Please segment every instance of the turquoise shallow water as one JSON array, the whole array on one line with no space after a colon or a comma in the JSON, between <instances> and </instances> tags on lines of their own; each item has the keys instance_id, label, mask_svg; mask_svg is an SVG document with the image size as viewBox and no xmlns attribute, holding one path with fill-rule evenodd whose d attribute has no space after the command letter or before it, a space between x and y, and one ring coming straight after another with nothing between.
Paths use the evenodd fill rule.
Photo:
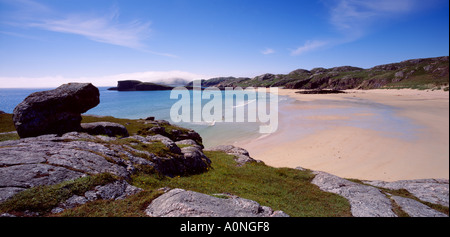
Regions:
<instances>
[{"instance_id":1,"label":"turquoise shallow water","mask_svg":"<svg viewBox=\"0 0 450 237\"><path fill-rule=\"evenodd\" d=\"M299 136L311 133L321 128L315 122L313 127L310 119L304 119L313 116L341 115L350 117L351 119L324 121L322 127L331 126L350 126L381 131L403 139L412 139L418 127L406 118L396 116L397 109L392 107L362 99L350 99L344 102L331 100L321 101L296 101L287 97L279 97L279 127L286 127L294 120L303 119L305 123L300 127L289 129L286 138ZM187 122L175 123L170 118L170 109L178 99L170 99L170 91L143 91L127 92L109 91L105 88L100 88L100 104L85 113L90 114L123 118L135 119L153 116L157 119L162 119L181 126L196 130L203 138L206 147L222 144L233 144L258 138L262 136L259 132L260 122L235 122L231 123L217 122L212 127L210 122ZM0 109L8 113L12 113L15 106L33 92L40 91L48 89L0 89ZM314 109L290 110L285 108L296 104L305 105L329 105L328 108ZM236 99L234 106L247 108L249 104L257 102L245 100ZM370 116L352 116L355 114L370 114ZM210 100L202 100L203 105ZM226 98L222 93L222 99ZM334 105L339 106L333 109Z\"/></svg>"},{"instance_id":2,"label":"turquoise shallow water","mask_svg":"<svg viewBox=\"0 0 450 237\"><path fill-rule=\"evenodd\" d=\"M171 91L139 91L127 92L109 91L104 87L100 87L100 104L86 112L85 114L89 114L105 116L113 116L119 118L139 119L153 116L157 119L168 120L170 123L196 130L203 137L205 146L207 147L226 143L232 144L240 140L255 138L259 136L259 129L260 123L256 122L246 122L234 123L216 122L213 127L210 122L184 122L176 123L170 119L170 109L179 99L170 99L170 95ZM43 89L0 89L0 109L8 113L12 113L15 107L30 94L37 91L47 90L52 88L47 88ZM233 107L245 107L249 102L247 98L237 98ZM209 100L203 100L202 105L206 104ZM224 114L225 106L223 102L223 109L222 113ZM224 101L225 96L222 92L222 100ZM190 94L192 97L192 90Z\"/></svg>"},{"instance_id":3,"label":"turquoise shallow water","mask_svg":"<svg viewBox=\"0 0 450 237\"><path fill-rule=\"evenodd\" d=\"M305 136L320 130L336 127L346 126L372 130L380 132L381 135L400 139L407 141L411 141L419 138L419 134L423 128L407 117L398 116L400 109L395 107L359 98L348 97L346 100L326 100L304 101L291 101L288 103L280 104L280 129L282 129L287 139L298 139ZM289 124L299 124L300 121L301 126L294 128Z\"/></svg>"}]
</instances>

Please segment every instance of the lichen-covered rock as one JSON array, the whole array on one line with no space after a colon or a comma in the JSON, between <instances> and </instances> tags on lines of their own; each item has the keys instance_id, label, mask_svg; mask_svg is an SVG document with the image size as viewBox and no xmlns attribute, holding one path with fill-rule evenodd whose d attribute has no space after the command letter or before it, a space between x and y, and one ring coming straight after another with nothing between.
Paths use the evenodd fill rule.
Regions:
<instances>
[{"instance_id":1,"label":"lichen-covered rock","mask_svg":"<svg viewBox=\"0 0 450 237\"><path fill-rule=\"evenodd\" d=\"M448 216L443 213L439 212L419 202L409 198L400 197L398 196L392 196L391 199L393 199L402 209L404 211L411 217L446 217Z\"/></svg>"},{"instance_id":2,"label":"lichen-covered rock","mask_svg":"<svg viewBox=\"0 0 450 237\"><path fill-rule=\"evenodd\" d=\"M350 203L352 215L356 217L395 217L397 216L392 210L391 200L385 196L381 191L373 187L352 182L342 178L323 172L315 172L316 175L312 182L312 183L316 185L322 190L328 192L335 193L348 199Z\"/></svg>"},{"instance_id":3,"label":"lichen-covered rock","mask_svg":"<svg viewBox=\"0 0 450 237\"><path fill-rule=\"evenodd\" d=\"M352 215L358 217L394 217L398 216L393 211L393 203L400 207L407 214L412 217L447 217L447 215L435 210L424 204L412 199L392 195L373 186L377 186L389 189L399 189L408 188L411 193L417 197L424 200L432 200L441 195L445 196L445 182L447 185L447 204L448 202L448 180L409 180L393 182L375 181L364 181L367 185L353 182L324 172L314 171L316 175L312 182L322 190L340 195L348 199L351 206Z\"/></svg>"},{"instance_id":4,"label":"lichen-covered rock","mask_svg":"<svg viewBox=\"0 0 450 237\"><path fill-rule=\"evenodd\" d=\"M180 175L191 174L195 174L200 173L205 171L209 168L211 163L210 159L205 156L201 147L202 146L194 146L184 147L180 149L177 144L167 137L158 134L156 135L143 137L138 135L131 136L130 138L135 139L145 144L150 144L153 142L160 142L166 146L172 154L168 156L164 157L154 157L153 160L156 169L163 174L172 177Z\"/></svg>"},{"instance_id":5,"label":"lichen-covered rock","mask_svg":"<svg viewBox=\"0 0 450 237\"><path fill-rule=\"evenodd\" d=\"M14 109L13 116L14 124L18 133L21 138L29 137L33 137L46 134L62 134L73 131L81 131L80 123L82 119L81 114L94 107L99 104L99 89L89 83L69 83L61 86L53 90L32 93Z\"/></svg>"},{"instance_id":6,"label":"lichen-covered rock","mask_svg":"<svg viewBox=\"0 0 450 237\"><path fill-rule=\"evenodd\" d=\"M67 209L73 208L86 203L90 201L99 200L120 200L132 195L137 194L143 190L129 184L123 180L119 180L114 182L103 185L96 186L93 190L86 191L82 196L78 195L74 195L58 205L58 206L52 209L51 213L59 213Z\"/></svg>"},{"instance_id":7,"label":"lichen-covered rock","mask_svg":"<svg viewBox=\"0 0 450 237\"><path fill-rule=\"evenodd\" d=\"M99 186L95 187L94 190L89 191L85 193L85 197L89 200L95 200L99 199L108 200L119 200L123 199L128 196L133 195L143 190L129 184L125 181L121 180L101 186Z\"/></svg>"},{"instance_id":8,"label":"lichen-covered rock","mask_svg":"<svg viewBox=\"0 0 450 237\"><path fill-rule=\"evenodd\" d=\"M375 186L394 190L405 189L418 198L423 201L443 205L449 207L449 179L419 179L417 180L403 180L391 182L379 181L366 181L365 183Z\"/></svg>"},{"instance_id":9,"label":"lichen-covered rock","mask_svg":"<svg viewBox=\"0 0 450 237\"><path fill-rule=\"evenodd\" d=\"M230 155L234 155L235 157L235 161L237 162L238 166L241 166L247 163L256 162L261 162L263 161L258 161L250 157L248 151L242 148L233 146L234 145L221 145L206 149L208 151L221 151L226 153Z\"/></svg>"},{"instance_id":10,"label":"lichen-covered rock","mask_svg":"<svg viewBox=\"0 0 450 237\"><path fill-rule=\"evenodd\" d=\"M0 202L23 190L40 185L51 185L89 175L104 173L110 173L116 176L127 179L135 172L141 170L147 170L169 176L185 175L203 172L207 170L211 162L198 147L186 147L182 150L171 140L162 136L145 138L140 136L133 136L138 142L147 143L161 141L170 148L172 152L178 152L179 154L173 153L154 155L151 150L140 150L133 148L125 142L107 143L95 136L76 132L70 132L61 136L53 135L46 135L15 140L0 142Z\"/></svg>"},{"instance_id":11,"label":"lichen-covered rock","mask_svg":"<svg viewBox=\"0 0 450 237\"><path fill-rule=\"evenodd\" d=\"M184 189L173 189L155 199L147 208L145 212L148 216L157 217L288 217L288 215L281 211L273 211L271 208L263 206L254 201L233 196L226 198L219 198L196 192L183 190Z\"/></svg>"},{"instance_id":12,"label":"lichen-covered rock","mask_svg":"<svg viewBox=\"0 0 450 237\"><path fill-rule=\"evenodd\" d=\"M200 149L204 148L193 140L191 139L186 139L184 140L176 141L177 146L191 146L198 147Z\"/></svg>"},{"instance_id":13,"label":"lichen-covered rock","mask_svg":"<svg viewBox=\"0 0 450 237\"><path fill-rule=\"evenodd\" d=\"M123 137L128 137L129 135L128 131L127 130L123 125L115 123L109 122L94 122L92 123L81 123L81 125L82 131L87 133L91 135L106 135L110 137L120 136Z\"/></svg>"}]
</instances>

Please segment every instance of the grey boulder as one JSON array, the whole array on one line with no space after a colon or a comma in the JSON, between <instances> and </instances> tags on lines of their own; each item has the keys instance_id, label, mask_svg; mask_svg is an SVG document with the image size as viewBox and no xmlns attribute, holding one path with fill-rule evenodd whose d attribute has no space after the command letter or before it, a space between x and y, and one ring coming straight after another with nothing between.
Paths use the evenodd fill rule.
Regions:
<instances>
[{"instance_id":1,"label":"grey boulder","mask_svg":"<svg viewBox=\"0 0 450 237\"><path fill-rule=\"evenodd\" d=\"M352 182L328 173L315 171L316 175L312 182L314 184L324 191L334 193L344 197L350 202L352 215L356 217L396 217L397 215L392 210L391 200L385 196L381 191L374 187L369 186Z\"/></svg>"},{"instance_id":2,"label":"grey boulder","mask_svg":"<svg viewBox=\"0 0 450 237\"><path fill-rule=\"evenodd\" d=\"M379 181L367 181L364 183L375 186L394 190L405 189L418 198L423 201L441 205L449 207L449 180L441 179L419 179L415 180L403 180L391 182Z\"/></svg>"},{"instance_id":3,"label":"grey boulder","mask_svg":"<svg viewBox=\"0 0 450 237\"><path fill-rule=\"evenodd\" d=\"M204 150L209 151L221 151L227 153L227 154L235 156L235 161L237 162L238 166L241 166L247 163L256 162L263 162L251 158L248 151L242 148L233 146L234 145L220 145L210 148Z\"/></svg>"},{"instance_id":4,"label":"grey boulder","mask_svg":"<svg viewBox=\"0 0 450 237\"><path fill-rule=\"evenodd\" d=\"M26 99L16 106L13 113L13 119L16 130L21 138L30 137L34 137L46 134L62 134L73 131L81 131L80 123L82 119L81 114L94 107L99 104L99 89L89 83L69 83L61 86L53 90L32 93Z\"/></svg>"},{"instance_id":5,"label":"grey boulder","mask_svg":"<svg viewBox=\"0 0 450 237\"><path fill-rule=\"evenodd\" d=\"M418 198L422 200L435 201L445 199L446 194L448 204L448 180L409 180L392 182L376 181L364 181L365 184L356 183L324 172L314 171L316 175L312 183L318 186L321 190L337 194L347 199L351 206L352 215L356 217L394 217L398 216L393 211L394 203L403 211L411 217L447 217L447 215L435 210L424 204L410 198L396 196L389 193L374 186L378 186L388 189L400 189L405 188Z\"/></svg>"},{"instance_id":6,"label":"grey boulder","mask_svg":"<svg viewBox=\"0 0 450 237\"><path fill-rule=\"evenodd\" d=\"M228 196L228 198L220 198L196 192L183 190L184 189L173 189L171 190L152 201L145 211L148 216L155 217L288 217L288 215L281 211L273 211L270 207L262 206L254 201L233 196Z\"/></svg>"},{"instance_id":7,"label":"grey boulder","mask_svg":"<svg viewBox=\"0 0 450 237\"><path fill-rule=\"evenodd\" d=\"M122 125L117 123L107 122L94 122L92 123L81 123L81 125L82 131L87 133L91 135L106 135L110 137L120 136L122 137L126 137L130 136L126 128Z\"/></svg>"}]
</instances>

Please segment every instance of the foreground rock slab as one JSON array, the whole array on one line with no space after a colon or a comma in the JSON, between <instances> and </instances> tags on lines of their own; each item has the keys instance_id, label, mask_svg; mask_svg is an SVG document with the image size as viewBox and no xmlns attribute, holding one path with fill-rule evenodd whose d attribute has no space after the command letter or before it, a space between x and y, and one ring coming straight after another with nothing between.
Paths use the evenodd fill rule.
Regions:
<instances>
[{"instance_id":1,"label":"foreground rock slab","mask_svg":"<svg viewBox=\"0 0 450 237\"><path fill-rule=\"evenodd\" d=\"M314 184L324 191L338 194L348 199L350 203L352 215L356 217L395 217L397 216L392 210L391 202L381 191L376 188L369 186L355 183L339 177L323 172L315 172L316 175L312 182Z\"/></svg>"},{"instance_id":2,"label":"foreground rock slab","mask_svg":"<svg viewBox=\"0 0 450 237\"><path fill-rule=\"evenodd\" d=\"M396 196L392 196L391 199L393 199L397 205L399 205L402 209L404 211L411 217L446 217L448 216L431 208L419 202L412 199Z\"/></svg>"},{"instance_id":3,"label":"foreground rock slab","mask_svg":"<svg viewBox=\"0 0 450 237\"><path fill-rule=\"evenodd\" d=\"M365 183L375 186L394 190L405 189L418 198L423 201L441 205L449 207L449 180L439 179L420 179L418 180L404 180L392 182L378 181L366 181Z\"/></svg>"},{"instance_id":4,"label":"foreground rock slab","mask_svg":"<svg viewBox=\"0 0 450 237\"><path fill-rule=\"evenodd\" d=\"M271 208L259 205L258 203L254 201L233 196L226 196L229 198L220 198L211 196L204 194L191 191L187 191L182 189L173 189L152 201L145 211L148 216L155 217L288 217L288 215L281 211L273 211Z\"/></svg>"},{"instance_id":5,"label":"foreground rock slab","mask_svg":"<svg viewBox=\"0 0 450 237\"><path fill-rule=\"evenodd\" d=\"M59 213L67 209L73 208L86 203L90 201L99 200L120 200L132 195L136 194L142 191L142 189L136 187L129 184L124 180L120 180L101 186L102 185L97 186L92 190L85 192L83 196L74 195L65 201L59 204L58 207L53 208L51 212L54 213Z\"/></svg>"},{"instance_id":6,"label":"foreground rock slab","mask_svg":"<svg viewBox=\"0 0 450 237\"><path fill-rule=\"evenodd\" d=\"M237 166L241 166L247 163L256 162L261 162L263 161L256 160L250 157L249 152L246 150L242 148L233 146L234 145L220 145L210 148L204 150L209 151L221 151L226 153L230 155L234 155L235 157L235 161L237 162Z\"/></svg>"},{"instance_id":7,"label":"foreground rock slab","mask_svg":"<svg viewBox=\"0 0 450 237\"><path fill-rule=\"evenodd\" d=\"M63 134L68 132L81 130L80 123L82 119L81 114L94 107L99 104L99 89L89 83L69 83L52 90L32 93L14 109L13 116L14 124L18 133L21 138L32 137L48 134Z\"/></svg>"},{"instance_id":8,"label":"foreground rock slab","mask_svg":"<svg viewBox=\"0 0 450 237\"><path fill-rule=\"evenodd\" d=\"M42 185L51 185L89 175L108 173L126 179L136 171L144 169L153 170L167 176L184 175L206 171L211 162L202 152L200 148L196 147L179 149L174 142L167 138L161 136L160 139L165 139L166 143L179 153L160 157L152 153L152 149L142 151L133 148L125 143L121 144L119 138L107 138L118 141L115 143L104 142L103 136L94 136L83 133L71 132L62 136L52 135L46 135L15 140L0 142L0 202L1 202L26 189ZM143 143L150 144L154 141L153 137L134 136L136 143L141 140Z\"/></svg>"},{"instance_id":9,"label":"foreground rock slab","mask_svg":"<svg viewBox=\"0 0 450 237\"><path fill-rule=\"evenodd\" d=\"M110 137L120 136L123 137L128 137L129 135L128 131L127 130L123 125L115 123L109 122L94 122L92 123L81 123L81 125L82 131L87 133L91 135L106 135Z\"/></svg>"},{"instance_id":10,"label":"foreground rock slab","mask_svg":"<svg viewBox=\"0 0 450 237\"><path fill-rule=\"evenodd\" d=\"M407 189L411 194L424 201L445 205L445 197L448 205L448 180L412 180L392 182L376 181L364 181L368 185L356 183L324 172L314 171L316 175L312 182L322 190L340 195L348 199L351 206L352 215L356 217L398 217L393 211L393 203L400 207L402 211L406 213L411 217L447 217L447 215L431 208L424 204L412 199L396 196L381 190L374 186L382 187L388 189Z\"/></svg>"}]
</instances>

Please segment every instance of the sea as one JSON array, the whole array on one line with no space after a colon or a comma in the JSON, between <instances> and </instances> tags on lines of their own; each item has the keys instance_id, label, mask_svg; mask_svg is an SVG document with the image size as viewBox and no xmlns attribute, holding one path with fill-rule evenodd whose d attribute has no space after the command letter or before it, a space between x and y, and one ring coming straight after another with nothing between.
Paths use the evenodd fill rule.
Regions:
<instances>
[{"instance_id":1,"label":"sea","mask_svg":"<svg viewBox=\"0 0 450 237\"><path fill-rule=\"evenodd\" d=\"M344 105L342 101L325 100L321 101L300 101L284 96L277 96L280 128L285 128L286 139L297 139L319 130L332 126L350 126L379 131L403 139L411 140L420 127L406 118L397 115L398 109L393 107L365 100L350 98ZM158 120L164 120L176 125L194 130L201 135L206 148L218 145L226 144L237 145L241 143L264 138L270 134L260 134L260 126L268 123L258 122L249 122L247 118L244 122L200 121L176 122L171 119L170 110L179 99L170 99L171 91L136 91L122 92L110 90L106 87L99 87L100 95L100 104L89 110L84 114L133 119L144 119L151 116ZM11 89L0 88L0 110L9 113L13 113L14 108L29 95L34 92L47 90L55 88L43 88ZM236 96L230 109L223 103L222 110L223 115L225 110L244 107L246 115L249 105L259 103L260 95L250 99L245 96ZM317 115L319 119L328 116L337 116L350 117L350 119L335 119L313 124L310 119ZM304 126L293 129L289 127L293 119L304 121ZM288 108L297 105L301 105L306 108L310 107L315 109L292 110ZM191 89L190 94L190 107L193 102ZM203 106L208 103L208 99L202 101ZM225 101L225 94L222 90L222 100ZM271 105L267 103L267 112ZM354 116L357 114L371 116ZM236 94L242 93L236 90ZM191 106L191 115L193 110Z\"/></svg>"},{"instance_id":2,"label":"sea","mask_svg":"<svg viewBox=\"0 0 450 237\"><path fill-rule=\"evenodd\" d=\"M108 90L108 87L99 87L100 95L100 104L84 113L88 115L111 116L119 118L136 119L144 119L148 117L154 117L158 120L165 120L173 124L194 130L202 136L205 147L210 147L223 144L235 144L241 141L255 139L263 135L259 133L261 122L249 122L246 118L244 122L200 121L194 122L191 114L191 120L187 122L183 121L179 122L175 122L171 119L170 110L179 99L170 99L171 91L122 91ZM29 95L34 92L49 90L55 88L34 88L18 89L0 88L0 110L9 113L13 113L14 108ZM248 104L257 103L259 98L257 97L250 99L244 96L235 96L231 109L244 106L246 114ZM225 94L222 90L222 114L225 114ZM190 103L192 115L193 110L192 89L190 93L191 98ZM211 100L203 99L202 104L203 106ZM237 94L245 92L234 91ZM282 101L289 99L285 96ZM268 107L267 111L270 111Z\"/></svg>"}]
</instances>

